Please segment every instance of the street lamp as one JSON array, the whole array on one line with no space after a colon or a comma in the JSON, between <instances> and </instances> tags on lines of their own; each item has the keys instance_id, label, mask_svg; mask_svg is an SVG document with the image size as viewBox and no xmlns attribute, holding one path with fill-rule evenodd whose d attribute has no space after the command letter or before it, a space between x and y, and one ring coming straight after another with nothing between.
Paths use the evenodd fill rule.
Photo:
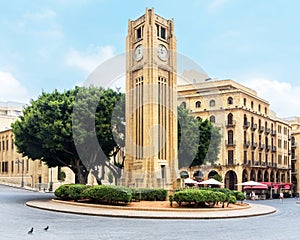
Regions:
<instances>
[{"instance_id":1,"label":"street lamp","mask_svg":"<svg viewBox=\"0 0 300 240\"><path fill-rule=\"evenodd\" d=\"M23 189L24 185L24 162L23 158L21 162L19 159L17 159L16 164L18 164L18 167L20 163L22 166L22 175L21 186Z\"/></svg>"},{"instance_id":2,"label":"street lamp","mask_svg":"<svg viewBox=\"0 0 300 240\"><path fill-rule=\"evenodd\" d=\"M49 192L52 192L53 191L53 187L52 174L52 166L50 169L50 181L49 188Z\"/></svg>"}]
</instances>

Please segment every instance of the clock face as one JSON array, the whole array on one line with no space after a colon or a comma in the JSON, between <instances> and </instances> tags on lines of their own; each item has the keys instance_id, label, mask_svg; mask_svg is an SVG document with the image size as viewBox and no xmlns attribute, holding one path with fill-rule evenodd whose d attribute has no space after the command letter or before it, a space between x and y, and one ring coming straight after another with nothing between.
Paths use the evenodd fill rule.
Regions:
<instances>
[{"instance_id":1,"label":"clock face","mask_svg":"<svg viewBox=\"0 0 300 240\"><path fill-rule=\"evenodd\" d=\"M161 60L166 61L167 61L169 57L167 48L163 45L161 44L159 45L158 46L158 56Z\"/></svg>"},{"instance_id":2,"label":"clock face","mask_svg":"<svg viewBox=\"0 0 300 240\"><path fill-rule=\"evenodd\" d=\"M134 53L134 60L136 61L140 61L143 57L143 49L142 45L139 45L135 48Z\"/></svg>"}]
</instances>

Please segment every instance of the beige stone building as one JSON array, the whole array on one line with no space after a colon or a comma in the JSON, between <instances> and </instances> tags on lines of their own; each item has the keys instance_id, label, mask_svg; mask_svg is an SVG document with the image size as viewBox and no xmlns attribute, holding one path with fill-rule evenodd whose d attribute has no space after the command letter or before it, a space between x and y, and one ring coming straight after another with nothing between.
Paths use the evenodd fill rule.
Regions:
<instances>
[{"instance_id":1,"label":"beige stone building","mask_svg":"<svg viewBox=\"0 0 300 240\"><path fill-rule=\"evenodd\" d=\"M288 121L278 118L270 109L269 103L265 100L259 97L255 91L244 86L232 80L209 80L208 81L202 80L196 80L194 84L187 84L178 86L178 104L182 104L196 116L204 119L208 119L217 126L221 128L222 137L219 157L214 166L205 166L189 169L191 176L197 171L201 171L205 180L218 172L224 179L225 187L232 189L237 189L236 184L244 181L251 180L262 182L279 182L290 183L292 166L291 163L291 137L292 129Z\"/></svg>"}]
</instances>

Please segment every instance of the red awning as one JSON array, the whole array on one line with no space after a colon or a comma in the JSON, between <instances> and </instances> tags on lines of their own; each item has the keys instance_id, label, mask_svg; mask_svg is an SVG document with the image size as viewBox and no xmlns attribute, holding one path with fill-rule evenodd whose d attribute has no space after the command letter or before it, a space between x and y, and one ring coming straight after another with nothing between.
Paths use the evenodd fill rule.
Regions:
<instances>
[{"instance_id":1,"label":"red awning","mask_svg":"<svg viewBox=\"0 0 300 240\"><path fill-rule=\"evenodd\" d=\"M246 186L245 185L244 190L252 190L250 189L259 190L266 190L269 188L266 186Z\"/></svg>"}]
</instances>

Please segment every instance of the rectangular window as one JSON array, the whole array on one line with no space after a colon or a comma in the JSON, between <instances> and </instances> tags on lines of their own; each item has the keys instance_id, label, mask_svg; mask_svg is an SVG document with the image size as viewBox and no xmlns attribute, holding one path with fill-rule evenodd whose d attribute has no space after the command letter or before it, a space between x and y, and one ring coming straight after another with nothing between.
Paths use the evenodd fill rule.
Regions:
<instances>
[{"instance_id":1,"label":"rectangular window","mask_svg":"<svg viewBox=\"0 0 300 240\"><path fill-rule=\"evenodd\" d=\"M244 151L244 164L247 164L247 151Z\"/></svg>"},{"instance_id":2,"label":"rectangular window","mask_svg":"<svg viewBox=\"0 0 300 240\"><path fill-rule=\"evenodd\" d=\"M2 144L2 149L4 152L5 148L5 141L3 139Z\"/></svg>"},{"instance_id":3,"label":"rectangular window","mask_svg":"<svg viewBox=\"0 0 300 240\"><path fill-rule=\"evenodd\" d=\"M9 140L6 140L6 150L8 150L9 146Z\"/></svg>"},{"instance_id":4,"label":"rectangular window","mask_svg":"<svg viewBox=\"0 0 300 240\"><path fill-rule=\"evenodd\" d=\"M278 164L282 164L282 155L278 155Z\"/></svg>"},{"instance_id":5,"label":"rectangular window","mask_svg":"<svg viewBox=\"0 0 300 240\"><path fill-rule=\"evenodd\" d=\"M138 28L136 33L137 35L137 39L141 39L142 37L142 28L140 28L142 27Z\"/></svg>"},{"instance_id":6,"label":"rectangular window","mask_svg":"<svg viewBox=\"0 0 300 240\"><path fill-rule=\"evenodd\" d=\"M282 146L282 140L280 139L278 139L278 148L281 148Z\"/></svg>"},{"instance_id":7,"label":"rectangular window","mask_svg":"<svg viewBox=\"0 0 300 240\"><path fill-rule=\"evenodd\" d=\"M13 174L14 170L14 161L11 161L11 171Z\"/></svg>"},{"instance_id":8,"label":"rectangular window","mask_svg":"<svg viewBox=\"0 0 300 240\"><path fill-rule=\"evenodd\" d=\"M164 39L166 39L166 29L162 27L161 28L161 32L160 37Z\"/></svg>"},{"instance_id":9,"label":"rectangular window","mask_svg":"<svg viewBox=\"0 0 300 240\"><path fill-rule=\"evenodd\" d=\"M234 154L233 150L229 150L228 153L228 164L233 164Z\"/></svg>"}]
</instances>

